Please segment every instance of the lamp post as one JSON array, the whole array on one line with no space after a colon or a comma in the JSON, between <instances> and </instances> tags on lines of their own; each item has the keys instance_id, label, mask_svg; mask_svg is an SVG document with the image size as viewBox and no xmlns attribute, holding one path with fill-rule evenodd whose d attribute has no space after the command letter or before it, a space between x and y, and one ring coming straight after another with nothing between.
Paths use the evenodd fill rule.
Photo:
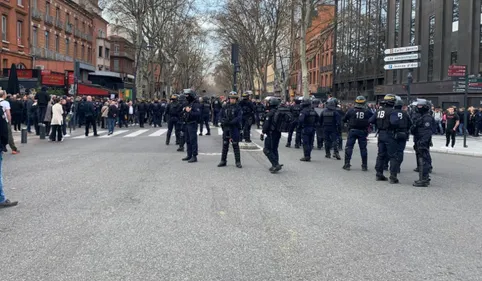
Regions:
<instances>
[{"instance_id":1,"label":"lamp post","mask_svg":"<svg viewBox=\"0 0 482 281\"><path fill-rule=\"evenodd\" d=\"M407 75L407 104L409 104L411 99L411 85L413 81L412 71L414 70L410 69Z\"/></svg>"}]
</instances>

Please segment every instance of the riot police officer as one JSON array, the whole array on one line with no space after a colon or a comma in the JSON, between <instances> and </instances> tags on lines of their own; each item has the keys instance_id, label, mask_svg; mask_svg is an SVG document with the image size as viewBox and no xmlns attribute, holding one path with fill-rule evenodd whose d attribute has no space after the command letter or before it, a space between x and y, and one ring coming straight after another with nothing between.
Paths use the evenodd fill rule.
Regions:
<instances>
[{"instance_id":1,"label":"riot police officer","mask_svg":"<svg viewBox=\"0 0 482 281\"><path fill-rule=\"evenodd\" d=\"M219 115L221 111L222 107L222 103L219 99L218 97L213 97L212 107L213 111L213 124L215 127L219 127L218 122L219 124Z\"/></svg>"},{"instance_id":2,"label":"riot police officer","mask_svg":"<svg viewBox=\"0 0 482 281\"><path fill-rule=\"evenodd\" d=\"M210 132L209 122L211 115L211 105L209 99L210 98L206 96L202 98L201 113L200 127L200 131L199 136L203 136L203 125L205 125L207 130L206 136L207 135L211 135Z\"/></svg>"},{"instance_id":3,"label":"riot police officer","mask_svg":"<svg viewBox=\"0 0 482 281\"><path fill-rule=\"evenodd\" d=\"M180 145L180 132L181 126L179 118L180 118L182 111L183 108L178 99L177 95L171 95L170 99L170 103L167 105L166 110L165 118L167 122L168 126L168 130L166 136L166 145L169 145L172 132L173 128L175 131L176 145Z\"/></svg>"},{"instance_id":4,"label":"riot police officer","mask_svg":"<svg viewBox=\"0 0 482 281\"><path fill-rule=\"evenodd\" d=\"M229 102L226 106L221 109L220 116L221 125L223 132L223 145L222 150L221 161L218 165L218 167L223 167L227 165L227 156L229 148L229 142L231 141L233 148L235 159L235 166L242 169L239 143L240 139L240 132L242 117L242 111L240 107L237 103L238 99L238 96L236 92L231 92L228 97L229 97Z\"/></svg>"},{"instance_id":5,"label":"riot police officer","mask_svg":"<svg viewBox=\"0 0 482 281\"><path fill-rule=\"evenodd\" d=\"M397 149L395 160L396 158L396 165L395 169L396 173L400 173L400 167L403 162L404 156L404 151L406 147L406 144L409 138L409 131L412 125L411 119L407 112L402 110L403 104L403 100L398 96L396 96L396 99L392 113L392 118L391 123L394 123L395 126L392 125L395 140ZM390 161L390 167L392 164Z\"/></svg>"},{"instance_id":6,"label":"riot police officer","mask_svg":"<svg viewBox=\"0 0 482 281\"><path fill-rule=\"evenodd\" d=\"M311 102L308 100L302 101L302 109L298 119L299 128L302 133L303 139L303 145L304 157L300 159L300 161L309 162L311 161L311 154L313 147L315 132L315 128L319 121L319 116L311 106Z\"/></svg>"},{"instance_id":7,"label":"riot police officer","mask_svg":"<svg viewBox=\"0 0 482 281\"><path fill-rule=\"evenodd\" d=\"M188 163L192 163L197 162L198 149L197 128L197 124L201 116L201 112L200 105L196 99L196 93L190 89L186 89L184 92L186 96L186 100L189 104L183 109L182 118L184 125L184 133L185 139L187 146L187 156L181 160L188 161Z\"/></svg>"},{"instance_id":8,"label":"riot police officer","mask_svg":"<svg viewBox=\"0 0 482 281\"><path fill-rule=\"evenodd\" d=\"M250 134L251 128L254 118L255 110L255 106L249 98L249 93L247 92L242 94L242 100L238 103L241 108L243 113L242 122L242 139L243 139L247 142L251 142Z\"/></svg>"},{"instance_id":9,"label":"riot police officer","mask_svg":"<svg viewBox=\"0 0 482 281\"><path fill-rule=\"evenodd\" d=\"M260 129L261 125L261 121L262 121L265 110L265 107L263 103L259 100L257 100L255 106L256 107L255 118L256 124L258 129Z\"/></svg>"},{"instance_id":10,"label":"riot police officer","mask_svg":"<svg viewBox=\"0 0 482 281\"><path fill-rule=\"evenodd\" d=\"M355 105L354 108L350 109L347 113L343 118L343 123L348 123L348 135L345 150L345 163L342 169L349 170L351 166L350 161L352 156L354 144L358 141L359 146L362 160L362 164L361 166L363 171L367 171L367 160L368 156L367 149L367 140L368 134L369 120L373 114L370 110L366 108L366 98L363 96L358 96L355 101Z\"/></svg>"},{"instance_id":11,"label":"riot police officer","mask_svg":"<svg viewBox=\"0 0 482 281\"><path fill-rule=\"evenodd\" d=\"M412 107L411 118L413 124L414 124L420 119L422 115L419 111L417 106L419 101L423 103L425 101L431 110L431 102L424 99L417 99L416 101L412 103ZM418 140L416 135L415 134L413 140L414 144L413 148L416 153L416 165L417 167L413 170L416 172L420 172L419 163L418 159L422 156L417 154L419 150L418 151L417 144ZM432 161L430 153L428 155L429 159L428 160L429 169L429 173L433 172L432 171Z\"/></svg>"},{"instance_id":12,"label":"riot police officer","mask_svg":"<svg viewBox=\"0 0 482 281\"><path fill-rule=\"evenodd\" d=\"M317 145L318 150L321 150L323 147L324 139L323 135L323 131L322 124L318 123L315 128ZM320 117L324 109L322 108L323 104L322 104L320 99L313 99L312 102L312 106L315 111L318 115L318 117Z\"/></svg>"},{"instance_id":13,"label":"riot police officer","mask_svg":"<svg viewBox=\"0 0 482 281\"><path fill-rule=\"evenodd\" d=\"M326 108L321 114L320 118L320 122L323 128L323 133L325 141L325 146L326 158L331 158L331 151L332 145L334 150L334 156L337 160L341 160L338 149L338 131L340 126L341 120L340 116L336 109L337 105L336 104L336 100L332 99L327 102Z\"/></svg>"},{"instance_id":14,"label":"riot police officer","mask_svg":"<svg viewBox=\"0 0 482 281\"><path fill-rule=\"evenodd\" d=\"M281 132L277 130L274 116L276 115L277 109L281 102L278 98L269 98L267 109L270 111L266 114L263 126L262 133L267 135L264 139L264 145L263 152L266 156L272 165L269 169L270 173L275 173L281 170L283 165L279 164L279 156L278 149L281 136Z\"/></svg>"},{"instance_id":15,"label":"riot police officer","mask_svg":"<svg viewBox=\"0 0 482 281\"><path fill-rule=\"evenodd\" d=\"M293 123L292 123L288 132L288 135L286 147L290 147L292 141L293 133L296 132L295 139L295 148L300 148L301 142L301 133L299 127L299 117L302 109L301 104L303 100L303 97L299 97L294 100L295 104L291 106L291 111L294 118Z\"/></svg>"},{"instance_id":16,"label":"riot police officer","mask_svg":"<svg viewBox=\"0 0 482 281\"><path fill-rule=\"evenodd\" d=\"M430 107L428 102L422 98L417 101L417 110L421 115L414 123L411 130L416 140L416 144L415 144L419 170L419 179L413 183L413 186L420 187L427 187L430 183L429 173L430 167L430 160L431 160L429 148L431 139L433 133L433 129L432 131L434 121L433 117L429 113Z\"/></svg>"}]
</instances>

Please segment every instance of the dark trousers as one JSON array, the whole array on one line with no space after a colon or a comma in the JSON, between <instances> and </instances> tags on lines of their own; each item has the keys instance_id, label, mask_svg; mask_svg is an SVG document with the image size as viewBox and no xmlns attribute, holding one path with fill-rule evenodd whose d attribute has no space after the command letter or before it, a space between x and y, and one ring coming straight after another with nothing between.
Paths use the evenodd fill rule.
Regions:
<instances>
[{"instance_id":1,"label":"dark trousers","mask_svg":"<svg viewBox=\"0 0 482 281\"><path fill-rule=\"evenodd\" d=\"M281 137L281 133L279 132L270 132L266 137L264 141L264 145L263 152L266 156L270 162L272 166L276 166L279 165L279 154L278 152L279 144Z\"/></svg>"},{"instance_id":2,"label":"dark trousers","mask_svg":"<svg viewBox=\"0 0 482 281\"><path fill-rule=\"evenodd\" d=\"M187 147L187 157L191 158L192 157L197 157L198 153L198 147L197 124L194 122L186 124L185 125L184 133Z\"/></svg>"},{"instance_id":3,"label":"dark trousers","mask_svg":"<svg viewBox=\"0 0 482 281\"><path fill-rule=\"evenodd\" d=\"M311 154L313 147L314 138L315 134L315 131L314 127L306 127L302 129L303 143L304 158L311 158Z\"/></svg>"},{"instance_id":4,"label":"dark trousers","mask_svg":"<svg viewBox=\"0 0 482 281\"><path fill-rule=\"evenodd\" d=\"M338 133L334 130L326 130L326 128L323 132L325 143L325 149L326 155L330 155L332 146L333 146L334 153L337 154L339 153L338 148Z\"/></svg>"},{"instance_id":5,"label":"dark trousers","mask_svg":"<svg viewBox=\"0 0 482 281\"><path fill-rule=\"evenodd\" d=\"M377 175L383 175L384 167L387 159L389 159L390 165L390 174L397 174L400 165L397 160L397 154L399 150L398 145L393 137L390 132L384 131L379 131L378 140L378 152L377 156L375 169Z\"/></svg>"},{"instance_id":6,"label":"dark trousers","mask_svg":"<svg viewBox=\"0 0 482 281\"><path fill-rule=\"evenodd\" d=\"M368 157L367 148L367 131L355 129L350 129L352 130L349 130L346 144L345 149L345 164L350 164L354 146L357 141L358 143L362 160L362 165L363 167L367 167L367 155Z\"/></svg>"},{"instance_id":7,"label":"dark trousers","mask_svg":"<svg viewBox=\"0 0 482 281\"><path fill-rule=\"evenodd\" d=\"M445 135L446 133L446 146L448 146L451 139L451 147L454 147L455 143L456 136L456 132L453 130L446 130Z\"/></svg>"},{"instance_id":8,"label":"dark trousers","mask_svg":"<svg viewBox=\"0 0 482 281\"><path fill-rule=\"evenodd\" d=\"M62 125L52 125L51 127L50 140L55 141L59 141L59 143L62 139L63 134L62 133Z\"/></svg>"},{"instance_id":9,"label":"dark trousers","mask_svg":"<svg viewBox=\"0 0 482 281\"><path fill-rule=\"evenodd\" d=\"M94 116L86 116L85 119L85 135L88 136L89 132L90 125L92 125L93 129L94 135L97 135L97 126L96 121Z\"/></svg>"},{"instance_id":10,"label":"dark trousers","mask_svg":"<svg viewBox=\"0 0 482 281\"><path fill-rule=\"evenodd\" d=\"M223 128L223 145L222 150L221 161L227 162L227 156L229 149L229 142L233 143L232 144L236 163L240 163L241 159L240 154L240 149L239 144L240 136L239 129L237 128Z\"/></svg>"},{"instance_id":11,"label":"dark trousers","mask_svg":"<svg viewBox=\"0 0 482 281\"><path fill-rule=\"evenodd\" d=\"M175 132L176 144L179 144L179 134L180 126L177 124L179 123L178 118L174 117L170 117L167 123L168 127L168 129L166 137L166 143L169 144L170 142L171 135L174 128Z\"/></svg>"},{"instance_id":12,"label":"dark trousers","mask_svg":"<svg viewBox=\"0 0 482 281\"><path fill-rule=\"evenodd\" d=\"M39 104L38 109L38 120L42 120L39 122L43 122L43 120L45 119L46 109L47 111L47 107L46 105L44 106L40 106Z\"/></svg>"},{"instance_id":13,"label":"dark trousers","mask_svg":"<svg viewBox=\"0 0 482 281\"><path fill-rule=\"evenodd\" d=\"M320 150L323 146L324 140L323 128L321 126L317 126L319 127L316 127L316 134L317 146Z\"/></svg>"},{"instance_id":14,"label":"dark trousers","mask_svg":"<svg viewBox=\"0 0 482 281\"><path fill-rule=\"evenodd\" d=\"M298 122L293 122L290 126L288 133L288 136L287 143L291 145L293 133L297 133L295 135L295 144L296 146L300 146L301 144L301 133L299 128L298 130Z\"/></svg>"},{"instance_id":15,"label":"dark trousers","mask_svg":"<svg viewBox=\"0 0 482 281\"><path fill-rule=\"evenodd\" d=\"M203 132L203 125L205 125L208 133L210 133L209 121L209 117L211 116L208 115L203 115L200 124L200 134L204 133Z\"/></svg>"},{"instance_id":16,"label":"dark trousers","mask_svg":"<svg viewBox=\"0 0 482 281\"><path fill-rule=\"evenodd\" d=\"M145 119L145 112L139 112L139 125L141 128L144 127ZM121 128L121 125L120 126Z\"/></svg>"},{"instance_id":17,"label":"dark trousers","mask_svg":"<svg viewBox=\"0 0 482 281\"><path fill-rule=\"evenodd\" d=\"M417 161L419 169L419 180L425 180L429 178L429 170L432 168L431 163L431 157L429 147L429 141L419 140L416 144L416 149Z\"/></svg>"},{"instance_id":18,"label":"dark trousers","mask_svg":"<svg viewBox=\"0 0 482 281\"><path fill-rule=\"evenodd\" d=\"M220 111L218 110L214 110L213 117L213 124L214 126L218 126L219 120Z\"/></svg>"},{"instance_id":19,"label":"dark trousers","mask_svg":"<svg viewBox=\"0 0 482 281\"><path fill-rule=\"evenodd\" d=\"M244 140L249 141L250 141L250 133L253 119L251 118L253 117L247 117L242 119L243 137Z\"/></svg>"}]
</instances>

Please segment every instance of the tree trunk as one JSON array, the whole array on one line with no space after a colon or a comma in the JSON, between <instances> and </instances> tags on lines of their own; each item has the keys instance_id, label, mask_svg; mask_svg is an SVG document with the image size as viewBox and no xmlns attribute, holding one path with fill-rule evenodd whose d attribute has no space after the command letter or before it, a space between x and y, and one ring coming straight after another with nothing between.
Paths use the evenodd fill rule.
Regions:
<instances>
[{"instance_id":1,"label":"tree trunk","mask_svg":"<svg viewBox=\"0 0 482 281\"><path fill-rule=\"evenodd\" d=\"M141 57L142 51L142 26L143 22L141 17L140 16L137 20L136 49L136 62L135 85L137 98L143 98L142 85L142 61Z\"/></svg>"},{"instance_id":2,"label":"tree trunk","mask_svg":"<svg viewBox=\"0 0 482 281\"><path fill-rule=\"evenodd\" d=\"M306 39L307 31L310 20L311 12L310 10L311 6L308 2L310 0L302 0L301 14L302 14L301 28L300 51L300 59L302 74L302 90L304 99L309 99L308 76L307 62L306 51Z\"/></svg>"}]
</instances>

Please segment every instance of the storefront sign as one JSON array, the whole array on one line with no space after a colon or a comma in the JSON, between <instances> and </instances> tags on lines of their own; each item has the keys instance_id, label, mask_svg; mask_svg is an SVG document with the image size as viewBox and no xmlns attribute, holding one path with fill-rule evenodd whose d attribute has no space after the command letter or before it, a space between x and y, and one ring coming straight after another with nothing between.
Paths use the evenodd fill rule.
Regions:
<instances>
[{"instance_id":1,"label":"storefront sign","mask_svg":"<svg viewBox=\"0 0 482 281\"><path fill-rule=\"evenodd\" d=\"M30 69L17 69L17 74L18 78L22 78L29 79L33 78L33 71ZM8 70L8 76L10 76L10 70Z\"/></svg>"},{"instance_id":2,"label":"storefront sign","mask_svg":"<svg viewBox=\"0 0 482 281\"><path fill-rule=\"evenodd\" d=\"M42 85L59 86L64 86L65 84L65 79L63 74L53 73L47 74L43 74L42 72Z\"/></svg>"}]
</instances>

